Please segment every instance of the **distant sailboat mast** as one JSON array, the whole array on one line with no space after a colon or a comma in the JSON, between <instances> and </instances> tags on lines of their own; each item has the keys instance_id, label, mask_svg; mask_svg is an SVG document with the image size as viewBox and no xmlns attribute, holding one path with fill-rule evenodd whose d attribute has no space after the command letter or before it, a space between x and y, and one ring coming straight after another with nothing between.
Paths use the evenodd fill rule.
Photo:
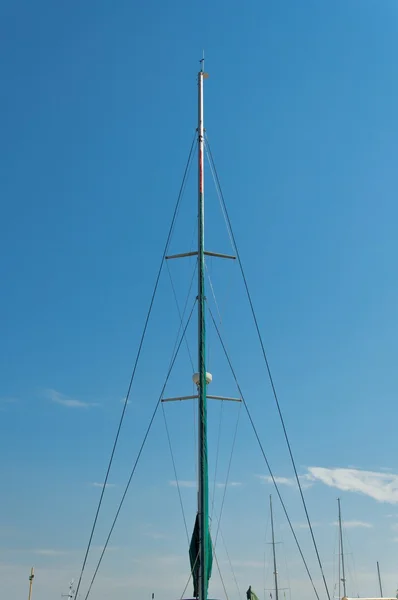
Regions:
<instances>
[{"instance_id":1,"label":"distant sailboat mast","mask_svg":"<svg viewBox=\"0 0 398 600\"><path fill-rule=\"evenodd\" d=\"M73 586L74 580L72 579L69 585L69 589L67 594L61 594L61 597L65 597L69 599L67 600L71 600L74 596L75 594L75 590L73 590Z\"/></svg>"},{"instance_id":2,"label":"distant sailboat mast","mask_svg":"<svg viewBox=\"0 0 398 600\"><path fill-rule=\"evenodd\" d=\"M341 539L339 534L338 536L338 596L339 600L341 600L342 596L341 595Z\"/></svg>"},{"instance_id":3,"label":"distant sailboat mast","mask_svg":"<svg viewBox=\"0 0 398 600\"><path fill-rule=\"evenodd\" d=\"M272 505L272 497L270 494L270 510L271 522L272 538L273 560L274 568L274 572L275 592L276 600L279 600L278 581L278 577L276 559L275 545L274 530L273 514Z\"/></svg>"},{"instance_id":4,"label":"distant sailboat mast","mask_svg":"<svg viewBox=\"0 0 398 600\"><path fill-rule=\"evenodd\" d=\"M34 577L34 566L33 568L32 566L31 571L29 578L29 591L28 600L31 600L32 592L32 588Z\"/></svg>"},{"instance_id":5,"label":"distant sailboat mast","mask_svg":"<svg viewBox=\"0 0 398 600\"><path fill-rule=\"evenodd\" d=\"M280 592L283 591L283 598L286 598L286 589L290 592L290 588L280 587L278 579L278 574L276 552L276 544L280 542L275 541L274 521L273 512L272 497L270 494L269 501L270 511L271 533L272 538L270 543L272 546L273 572L274 583L274 587L270 588L264 588L264 593L267 591L271 600L279 600ZM249 589L247 595L248 600L258 600L254 593ZM275 596L273 596L272 592L275 592Z\"/></svg>"},{"instance_id":6,"label":"distant sailboat mast","mask_svg":"<svg viewBox=\"0 0 398 600\"><path fill-rule=\"evenodd\" d=\"M341 508L340 502L340 498L338 498L338 510L339 528L340 542L341 558L342 576L341 580L343 584L343 589L344 597L347 597L346 588L345 568L344 555L343 538L342 531Z\"/></svg>"},{"instance_id":7,"label":"distant sailboat mast","mask_svg":"<svg viewBox=\"0 0 398 600\"><path fill-rule=\"evenodd\" d=\"M377 562L377 567L378 577L380 593L380 597L383 598L383 594L381 578L379 564L378 560Z\"/></svg>"}]
</instances>

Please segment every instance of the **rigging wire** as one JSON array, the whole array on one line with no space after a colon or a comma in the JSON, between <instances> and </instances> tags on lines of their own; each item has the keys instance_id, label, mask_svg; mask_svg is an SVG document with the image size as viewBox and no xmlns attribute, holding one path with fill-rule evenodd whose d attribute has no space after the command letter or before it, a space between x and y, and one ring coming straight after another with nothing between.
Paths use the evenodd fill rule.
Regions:
<instances>
[{"instance_id":1,"label":"rigging wire","mask_svg":"<svg viewBox=\"0 0 398 600\"><path fill-rule=\"evenodd\" d=\"M172 236L178 211L185 187L188 173L192 159L196 138L196 131L195 131L183 177L172 218L163 253L146 317L143 330L137 352L121 415L107 468L105 477L88 542L75 594L77 599L92 542L102 504L107 482L113 461L129 398L136 372L144 341L157 290L163 266L164 261Z\"/></svg>"},{"instance_id":2,"label":"rigging wire","mask_svg":"<svg viewBox=\"0 0 398 600\"><path fill-rule=\"evenodd\" d=\"M286 575L289 593L289 598L291 598L291 586L289 570L287 558L287 553L286 551L283 533L280 529L280 531L281 543L283 547L284 563L285 561Z\"/></svg>"},{"instance_id":3,"label":"rigging wire","mask_svg":"<svg viewBox=\"0 0 398 600\"><path fill-rule=\"evenodd\" d=\"M199 557L199 550L198 552L195 561L191 569L189 577L183 591L181 595L180 600L182 600L184 596L190 582L192 578L195 567Z\"/></svg>"},{"instance_id":4,"label":"rigging wire","mask_svg":"<svg viewBox=\"0 0 398 600\"><path fill-rule=\"evenodd\" d=\"M213 360L213 346L212 333L211 329L206 329L206 364L209 372L212 372ZM206 263L206 258L205 256L204 265L204 275L205 279L209 275L209 271L208 267ZM208 318L206 316L206 323L208 322ZM207 309L207 303L206 304L206 311ZM205 299L207 301L207 295ZM214 261L209 262L212 263Z\"/></svg>"},{"instance_id":5,"label":"rigging wire","mask_svg":"<svg viewBox=\"0 0 398 600\"><path fill-rule=\"evenodd\" d=\"M178 313L180 321L180 324L176 339L176 344L177 344L180 332L183 325L183 321L188 303L190 294L192 289L193 283L197 268L197 260L196 260L191 280L185 303L183 309L182 314L180 309L177 296L168 261L166 261L166 264L169 276L174 298L176 303ZM192 356L186 336L185 337L185 342L191 365L192 369L192 372L194 372L194 368Z\"/></svg>"},{"instance_id":6,"label":"rigging wire","mask_svg":"<svg viewBox=\"0 0 398 600\"><path fill-rule=\"evenodd\" d=\"M264 545L264 563L263 568L264 566L264 573L263 571L264 577L264 583L263 581L264 589L264 600L265 598L265 589L268 573L266 570L266 566L268 563L266 558L267 542L267 535L270 524L271 519L270 518L270 513L267 519L265 528Z\"/></svg>"},{"instance_id":7,"label":"rigging wire","mask_svg":"<svg viewBox=\"0 0 398 600\"><path fill-rule=\"evenodd\" d=\"M240 405L238 413L228 467L227 472L226 480L224 485L223 494L220 512L217 521L218 522L215 540L212 544L214 549L214 553L216 557L215 551L219 534L220 534L227 557L236 588L238 592L238 597L241 597L241 593L223 535L221 529L221 521L225 500L234 449L237 435L241 407ZM219 423L217 444L216 461L214 480L211 513L211 520L213 520L215 499L217 475L218 471L219 450L220 446L223 410L224 401L221 401L220 418ZM215 305L221 325L222 321L221 315L212 282L210 272L207 262L205 262L205 267L212 294ZM217 565L222 583L223 581L216 556ZM224 591L227 597L226 590L224 585ZM207 306L208 311L210 310L208 304Z\"/></svg>"},{"instance_id":8,"label":"rigging wire","mask_svg":"<svg viewBox=\"0 0 398 600\"><path fill-rule=\"evenodd\" d=\"M197 439L197 428L198 430L197 423L197 403L193 401L192 405L193 409L193 441L194 443L193 460L195 467L195 478L198 482L198 467L197 446L198 448ZM192 380L192 395L195 395L196 390L195 389L195 385Z\"/></svg>"},{"instance_id":9,"label":"rigging wire","mask_svg":"<svg viewBox=\"0 0 398 600\"><path fill-rule=\"evenodd\" d=\"M183 324L183 320L195 276L198 264L198 260L196 258L195 266L189 288L182 315L181 312L175 288L172 277L171 270L167 260L166 263L168 272L173 293L180 319L181 325ZM197 479L197 464L196 449L197 445L196 438L197 434L196 429L196 406L193 402L193 411L194 431L193 435L194 447L194 458L196 477ZM192 357L187 338L185 342L187 349L193 374L195 370ZM192 250L197 227L196 221L195 224L192 235L189 251ZM195 387L193 383L192 388L192 395L195 395ZM177 333L176 344L178 340L178 335Z\"/></svg>"},{"instance_id":10,"label":"rigging wire","mask_svg":"<svg viewBox=\"0 0 398 600\"><path fill-rule=\"evenodd\" d=\"M352 564L353 568L352 572L347 562L350 573L351 578L351 583L356 591L358 598L359 596L359 589L356 569L355 558L352 545L348 536L345 527L344 535L345 541L345 545L352 551L348 553L345 552L345 556L351 556ZM344 520L343 523L344 526Z\"/></svg>"},{"instance_id":11,"label":"rigging wire","mask_svg":"<svg viewBox=\"0 0 398 600\"><path fill-rule=\"evenodd\" d=\"M241 404L239 407L236 424L235 429L232 446L230 456L227 472L226 480L224 488L220 512L218 519L218 526L215 539L214 545L216 546L220 527L223 510L225 502L226 494L229 478L232 461L234 451L236 442L240 416L241 412Z\"/></svg>"},{"instance_id":12,"label":"rigging wire","mask_svg":"<svg viewBox=\"0 0 398 600\"><path fill-rule=\"evenodd\" d=\"M317 598L319 600L319 596L312 577L299 542L280 492L280 491L267 458L256 428L239 383L229 355L212 312L210 311L211 317L225 355L233 376L247 414L267 467L280 501L290 528L309 578Z\"/></svg>"},{"instance_id":13,"label":"rigging wire","mask_svg":"<svg viewBox=\"0 0 398 600\"><path fill-rule=\"evenodd\" d=\"M222 320L219 308L215 294L215 293L209 270L205 261L205 267L207 274L210 287L214 301L219 318L221 324Z\"/></svg>"},{"instance_id":14,"label":"rigging wire","mask_svg":"<svg viewBox=\"0 0 398 600\"><path fill-rule=\"evenodd\" d=\"M87 600L91 591L94 582L112 534L129 488L144 447L154 420L165 390L168 381L183 340L194 310L196 303L196 298L187 321L182 335L172 361L169 367L163 386L154 410L138 453L132 469L127 483L111 527L109 533L102 551L93 576L84 600Z\"/></svg>"},{"instance_id":15,"label":"rigging wire","mask_svg":"<svg viewBox=\"0 0 398 600\"><path fill-rule=\"evenodd\" d=\"M336 595L337 584L336 579L336 545L338 549L337 557L338 555L338 566L340 563L340 557L339 538L339 534L338 525L335 530L335 534L333 550L333 596L335 599ZM340 579L337 575L337 579L339 580Z\"/></svg>"},{"instance_id":16,"label":"rigging wire","mask_svg":"<svg viewBox=\"0 0 398 600\"><path fill-rule=\"evenodd\" d=\"M167 260L166 262L174 297L180 321L180 325L178 331L175 344L172 355L172 358L178 341L180 332L184 325L183 322L193 284L198 262L196 260L191 280L182 313L181 312L170 268ZM167 422L166 412L162 404L162 410L167 436L176 483L184 524L188 542L188 547L190 542L186 518L182 498L181 489L179 483L174 456L172 448L171 439ZM190 351L189 344L186 335L184 335L185 343L187 350L193 374L195 370L193 363L192 355ZM196 439L195 434L194 437Z\"/></svg>"},{"instance_id":17,"label":"rigging wire","mask_svg":"<svg viewBox=\"0 0 398 600\"><path fill-rule=\"evenodd\" d=\"M267 564L267 568L266 573L264 584L264 598L265 596L265 592L274 589L272 588L267 588L265 587L269 580L271 579L272 582L273 567L272 554L272 549L273 548L269 547L268 555L268 559L266 563Z\"/></svg>"},{"instance_id":18,"label":"rigging wire","mask_svg":"<svg viewBox=\"0 0 398 600\"><path fill-rule=\"evenodd\" d=\"M213 518L215 501L216 483L218 467L219 452L221 433L222 420L223 412L223 401L221 401L220 418L218 432L216 460L212 499L211 516ZM222 319L214 289L211 278L210 271L208 267L207 262L205 262L205 268L207 276L210 286L215 306L218 314L220 325L222 325ZM232 455L234 449L240 413L240 408L239 408L236 427L233 442L229 464L227 476L227 483L228 481L229 473L231 465ZM226 486L225 484L222 504L223 508L225 498ZM207 303L207 309L209 313L210 309ZM221 519L222 507L221 509L220 517ZM218 529L217 533L216 540L218 535Z\"/></svg>"},{"instance_id":19,"label":"rigging wire","mask_svg":"<svg viewBox=\"0 0 398 600\"><path fill-rule=\"evenodd\" d=\"M232 562L229 555L227 547L221 528L220 529L220 534L222 542L224 547L230 567L232 574L238 593L238 597L241 598L242 596L238 583L233 567Z\"/></svg>"},{"instance_id":20,"label":"rigging wire","mask_svg":"<svg viewBox=\"0 0 398 600\"><path fill-rule=\"evenodd\" d=\"M165 410L162 403L162 410L168 441L171 457L178 493L180 505L182 513L184 524L185 529L187 537L188 547L190 543L189 535L186 518L182 499L181 490L179 483L173 451L171 441L169 430L166 417Z\"/></svg>"},{"instance_id":21,"label":"rigging wire","mask_svg":"<svg viewBox=\"0 0 398 600\"><path fill-rule=\"evenodd\" d=\"M311 536L313 544L316 554L324 585L329 600L331 600L330 595L324 574L322 562L320 557L308 511L297 470L284 419L276 390L269 363L258 322L243 266L237 244L233 231L217 171L213 157L207 134L205 134L205 139L209 152L210 160L214 169L215 181L217 189L220 195L221 202L223 207L230 234L230 238L233 244L236 254L242 276L251 311L265 363L268 376L280 419L284 435L300 494Z\"/></svg>"},{"instance_id":22,"label":"rigging wire","mask_svg":"<svg viewBox=\"0 0 398 600\"><path fill-rule=\"evenodd\" d=\"M212 544L213 548L213 553L216 563L218 571L225 594L226 600L229 600L228 594L226 589L223 577L220 569L216 552L214 544Z\"/></svg>"},{"instance_id":23,"label":"rigging wire","mask_svg":"<svg viewBox=\"0 0 398 600\"><path fill-rule=\"evenodd\" d=\"M223 400L221 402L218 431L216 457L214 478L212 495L211 512L211 518L213 517L216 491L216 484L218 472L219 451L220 447L221 431L222 427L223 407ZM205 263L205 271L207 275L208 279L217 311L221 323L221 317L217 302L212 283L210 275L210 271L208 267L206 260ZM207 351L209 369L210 367L210 349L208 346L208 353ZM209 331L207 337L209 347L209 341ZM209 310L208 304L206 309Z\"/></svg>"},{"instance_id":24,"label":"rigging wire","mask_svg":"<svg viewBox=\"0 0 398 600\"><path fill-rule=\"evenodd\" d=\"M218 471L219 450L220 446L221 432L222 427L223 405L223 401L221 401L220 416L219 421L218 434L217 443L216 458L214 478L213 487L212 499L211 512L211 519L214 513L214 508L216 488L216 483Z\"/></svg>"}]
</instances>

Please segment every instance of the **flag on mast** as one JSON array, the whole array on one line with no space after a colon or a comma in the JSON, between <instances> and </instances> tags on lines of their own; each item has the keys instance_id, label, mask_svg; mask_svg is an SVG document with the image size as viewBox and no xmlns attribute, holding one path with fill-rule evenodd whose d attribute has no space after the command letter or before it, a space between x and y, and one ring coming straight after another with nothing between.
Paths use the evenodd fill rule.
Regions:
<instances>
[{"instance_id":1,"label":"flag on mast","mask_svg":"<svg viewBox=\"0 0 398 600\"><path fill-rule=\"evenodd\" d=\"M250 585L246 593L247 600L259 600L256 594L252 591L251 587Z\"/></svg>"}]
</instances>

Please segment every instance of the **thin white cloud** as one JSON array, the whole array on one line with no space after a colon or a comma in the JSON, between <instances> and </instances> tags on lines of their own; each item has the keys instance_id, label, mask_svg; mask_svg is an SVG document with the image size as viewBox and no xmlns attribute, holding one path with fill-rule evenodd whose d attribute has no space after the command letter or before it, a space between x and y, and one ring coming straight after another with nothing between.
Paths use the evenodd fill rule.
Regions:
<instances>
[{"instance_id":1,"label":"thin white cloud","mask_svg":"<svg viewBox=\"0 0 398 600\"><path fill-rule=\"evenodd\" d=\"M264 568L264 562L262 561L250 560L235 560L233 559L229 564L229 561L222 561L227 565L231 565L236 568L251 568L260 569Z\"/></svg>"},{"instance_id":2,"label":"thin white cloud","mask_svg":"<svg viewBox=\"0 0 398 600\"><path fill-rule=\"evenodd\" d=\"M277 485L283 485L291 487L297 487L297 482L294 477L290 477L274 476L274 480ZM307 489L313 485L313 478L306 474L303 475L299 475L300 482L303 489ZM272 484L273 482L271 475L258 475L257 477L261 480L266 483Z\"/></svg>"},{"instance_id":3,"label":"thin white cloud","mask_svg":"<svg viewBox=\"0 0 398 600\"><path fill-rule=\"evenodd\" d=\"M65 555L72 556L76 554L80 554L81 550L79 549L66 549L62 550L54 548L39 548L32 550L26 550L26 552L32 553L37 555L50 557L67 556ZM105 546L99 545L93 545L91 548L96 551L102 551ZM107 546L107 551L115 551L121 548L118 546Z\"/></svg>"},{"instance_id":4,"label":"thin white cloud","mask_svg":"<svg viewBox=\"0 0 398 600\"><path fill-rule=\"evenodd\" d=\"M92 482L91 485L93 487L102 488L104 487L104 483L98 482ZM115 487L115 484L111 483L106 483L105 486L106 488L110 488Z\"/></svg>"},{"instance_id":5,"label":"thin white cloud","mask_svg":"<svg viewBox=\"0 0 398 600\"><path fill-rule=\"evenodd\" d=\"M121 547L119 546L109 546L109 544L106 548L106 552L112 552L121 550ZM102 552L104 549L104 545L95 545L91 547L93 548L92 549L98 552Z\"/></svg>"},{"instance_id":6,"label":"thin white cloud","mask_svg":"<svg viewBox=\"0 0 398 600\"><path fill-rule=\"evenodd\" d=\"M239 487L243 485L242 482L232 481L227 483L223 482L216 482L216 484L215 484L217 488L224 488L225 486L230 487Z\"/></svg>"},{"instance_id":7,"label":"thin white cloud","mask_svg":"<svg viewBox=\"0 0 398 600\"><path fill-rule=\"evenodd\" d=\"M148 531L144 533L145 536L155 540L166 539L167 537L164 533L156 531Z\"/></svg>"},{"instance_id":8,"label":"thin white cloud","mask_svg":"<svg viewBox=\"0 0 398 600\"><path fill-rule=\"evenodd\" d=\"M66 552L64 551L59 550L55 549L37 549L33 551L33 552L38 555L47 556L60 556L66 554Z\"/></svg>"},{"instance_id":9,"label":"thin white cloud","mask_svg":"<svg viewBox=\"0 0 398 600\"><path fill-rule=\"evenodd\" d=\"M274 481L280 485L293 486L297 485L295 479L291 478L283 477L274 477ZM257 477L266 483L273 483L273 480L271 476L267 475L260 475Z\"/></svg>"},{"instance_id":10,"label":"thin white cloud","mask_svg":"<svg viewBox=\"0 0 398 600\"><path fill-rule=\"evenodd\" d=\"M179 480L178 482L174 480L169 481L169 485L176 487L178 485L182 488L197 488L197 481L189 480ZM226 484L227 487L239 487L243 485L242 482L232 481L227 483L223 482L216 482L215 485L218 488L224 488ZM212 486L215 484L211 481L208 485Z\"/></svg>"},{"instance_id":11,"label":"thin white cloud","mask_svg":"<svg viewBox=\"0 0 398 600\"><path fill-rule=\"evenodd\" d=\"M71 398L55 390L51 389L47 389L44 393L45 393L46 397L53 402L69 408L88 408L93 407L99 405L96 403L90 403L74 399Z\"/></svg>"},{"instance_id":12,"label":"thin white cloud","mask_svg":"<svg viewBox=\"0 0 398 600\"><path fill-rule=\"evenodd\" d=\"M304 522L300 522L296 523L292 523L293 528L296 529L309 529L309 527L308 523ZM321 525L321 523L317 522L311 522L311 524L312 528L317 527Z\"/></svg>"},{"instance_id":13,"label":"thin white cloud","mask_svg":"<svg viewBox=\"0 0 398 600\"><path fill-rule=\"evenodd\" d=\"M357 492L371 497L380 502L384 502L394 504L398 503L398 475L391 473L357 470L359 469L338 468L308 467L309 475L313 481L319 481L329 486L345 491Z\"/></svg>"},{"instance_id":14,"label":"thin white cloud","mask_svg":"<svg viewBox=\"0 0 398 600\"><path fill-rule=\"evenodd\" d=\"M176 487L177 487L177 484L179 487L188 488L196 488L197 486L197 482L195 481L181 480L177 482L176 480L171 480L170 482L169 480L169 485Z\"/></svg>"},{"instance_id":15,"label":"thin white cloud","mask_svg":"<svg viewBox=\"0 0 398 600\"><path fill-rule=\"evenodd\" d=\"M348 521L343 521L343 527L346 528L371 528L374 526L371 523L358 520L352 520ZM339 525L337 521L331 523L331 525L335 526Z\"/></svg>"},{"instance_id":16,"label":"thin white cloud","mask_svg":"<svg viewBox=\"0 0 398 600\"><path fill-rule=\"evenodd\" d=\"M18 402L19 401L15 398L11 397L0 397L0 411L3 412L7 411L7 407Z\"/></svg>"}]
</instances>

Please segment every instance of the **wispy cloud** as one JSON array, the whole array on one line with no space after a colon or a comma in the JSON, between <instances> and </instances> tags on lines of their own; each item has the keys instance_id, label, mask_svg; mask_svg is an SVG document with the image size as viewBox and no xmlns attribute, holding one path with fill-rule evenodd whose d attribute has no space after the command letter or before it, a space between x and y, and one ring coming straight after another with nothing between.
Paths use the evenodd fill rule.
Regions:
<instances>
[{"instance_id":1,"label":"wispy cloud","mask_svg":"<svg viewBox=\"0 0 398 600\"><path fill-rule=\"evenodd\" d=\"M55 390L51 389L47 389L43 392L47 398L53 402L69 408L88 408L93 407L99 405L96 403L90 403L75 399L69 397Z\"/></svg>"},{"instance_id":2,"label":"wispy cloud","mask_svg":"<svg viewBox=\"0 0 398 600\"><path fill-rule=\"evenodd\" d=\"M2 411L2 412L6 411L9 406L14 404L18 402L17 398L11 397L0 397L0 411Z\"/></svg>"},{"instance_id":3,"label":"wispy cloud","mask_svg":"<svg viewBox=\"0 0 398 600\"><path fill-rule=\"evenodd\" d=\"M179 480L178 482L174 480L169 481L169 485L176 487L178 485L182 488L197 488L197 481L189 480ZM227 487L239 487L243 485L242 482L234 481L224 483L226 482L216 482L214 487L220 488L224 488L227 484ZM209 482L209 486L214 486L214 482Z\"/></svg>"},{"instance_id":4,"label":"wispy cloud","mask_svg":"<svg viewBox=\"0 0 398 600\"><path fill-rule=\"evenodd\" d=\"M170 482L169 480L169 485L176 487L177 487L177 484L179 487L188 488L196 488L197 486L197 481L181 480L177 482L176 480L171 480Z\"/></svg>"},{"instance_id":5,"label":"wispy cloud","mask_svg":"<svg viewBox=\"0 0 398 600\"><path fill-rule=\"evenodd\" d=\"M55 549L35 549L37 550L33 550L34 554L45 556L59 556L64 555L67 553L66 552L61 550Z\"/></svg>"},{"instance_id":6,"label":"wispy cloud","mask_svg":"<svg viewBox=\"0 0 398 600\"><path fill-rule=\"evenodd\" d=\"M80 550L74 549L68 549L46 548L38 548L33 550L29 550L29 553L32 553L36 555L51 557L65 556L67 555L71 556L81 552ZM98 551L102 551L105 547L101 545L93 545L92 550ZM119 546L107 546L107 551L113 551L121 549Z\"/></svg>"},{"instance_id":7,"label":"wispy cloud","mask_svg":"<svg viewBox=\"0 0 398 600\"><path fill-rule=\"evenodd\" d=\"M126 400L125 396L124 398L123 398L119 401L123 404L125 404ZM131 402L130 400L127 400L127 404L128 406Z\"/></svg>"},{"instance_id":8,"label":"wispy cloud","mask_svg":"<svg viewBox=\"0 0 398 600\"><path fill-rule=\"evenodd\" d=\"M280 485L293 486L297 485L295 479L291 478L283 477L274 477L274 481ZM258 478L262 480L266 483L273 483L273 480L271 476L267 475L259 475Z\"/></svg>"},{"instance_id":9,"label":"wispy cloud","mask_svg":"<svg viewBox=\"0 0 398 600\"><path fill-rule=\"evenodd\" d=\"M157 540L169 538L169 535L160 530L157 526L152 523L142 523L142 535L143 535L152 539Z\"/></svg>"},{"instance_id":10,"label":"wispy cloud","mask_svg":"<svg viewBox=\"0 0 398 600\"><path fill-rule=\"evenodd\" d=\"M255 560L235 560L233 558L229 564L229 561L223 561L226 565L230 566L230 564L234 567L239 569L240 568L256 568L260 569L264 568L264 562Z\"/></svg>"},{"instance_id":11,"label":"wispy cloud","mask_svg":"<svg viewBox=\"0 0 398 600\"><path fill-rule=\"evenodd\" d=\"M106 484L99 482L92 482L90 485L93 487L99 488L103 488L105 484L106 489L107 488L110 488L115 487L115 484L111 483L106 483Z\"/></svg>"},{"instance_id":12,"label":"wispy cloud","mask_svg":"<svg viewBox=\"0 0 398 600\"><path fill-rule=\"evenodd\" d=\"M169 536L165 536L167 535L163 533L158 531L147 531L143 533L145 536L155 540L165 539Z\"/></svg>"},{"instance_id":13,"label":"wispy cloud","mask_svg":"<svg viewBox=\"0 0 398 600\"><path fill-rule=\"evenodd\" d=\"M358 470L358 469L337 468L309 467L308 469L310 477L315 481L319 481L331 487L337 488L341 490L361 493L371 497L380 502L385 502L394 504L398 502L398 475L391 473Z\"/></svg>"},{"instance_id":14,"label":"wispy cloud","mask_svg":"<svg viewBox=\"0 0 398 600\"><path fill-rule=\"evenodd\" d=\"M292 525L295 530L300 529L309 529L309 527L308 523L304 522L298 522L296 523L292 523ZM318 522L311 522L311 524L312 528L317 527L318 527L322 524ZM287 523L286 525L286 529L288 527Z\"/></svg>"},{"instance_id":15,"label":"wispy cloud","mask_svg":"<svg viewBox=\"0 0 398 600\"><path fill-rule=\"evenodd\" d=\"M225 486L230 487L239 487L243 485L242 482L233 481L225 483L226 482L216 482L216 484L215 484L217 488L224 488Z\"/></svg>"},{"instance_id":16,"label":"wispy cloud","mask_svg":"<svg viewBox=\"0 0 398 600\"><path fill-rule=\"evenodd\" d=\"M374 526L371 523L358 520L352 520L348 521L343 521L343 527L346 528L371 528ZM335 521L330 524L334 526L335 526L339 525L337 521Z\"/></svg>"},{"instance_id":17,"label":"wispy cloud","mask_svg":"<svg viewBox=\"0 0 398 600\"><path fill-rule=\"evenodd\" d=\"M7 397L0 397L0 404L13 404L17 402L18 400L17 398L13 397L9 397L5 396Z\"/></svg>"},{"instance_id":18,"label":"wispy cloud","mask_svg":"<svg viewBox=\"0 0 398 600\"><path fill-rule=\"evenodd\" d=\"M109 546L109 544L106 548L106 552L113 552L121 550L121 547L119 546ZM104 545L95 545L91 547L93 548L92 549L98 552L102 552L104 549Z\"/></svg>"},{"instance_id":19,"label":"wispy cloud","mask_svg":"<svg viewBox=\"0 0 398 600\"><path fill-rule=\"evenodd\" d=\"M292 477L274 476L274 480L277 485L283 485L291 487L297 487L297 483L296 479ZM303 489L310 488L313 484L313 478L308 475L310 474L305 474L303 475L299 475L300 482ZM272 477L268 475L258 475L257 477L264 482L272 484L273 482Z\"/></svg>"}]
</instances>

